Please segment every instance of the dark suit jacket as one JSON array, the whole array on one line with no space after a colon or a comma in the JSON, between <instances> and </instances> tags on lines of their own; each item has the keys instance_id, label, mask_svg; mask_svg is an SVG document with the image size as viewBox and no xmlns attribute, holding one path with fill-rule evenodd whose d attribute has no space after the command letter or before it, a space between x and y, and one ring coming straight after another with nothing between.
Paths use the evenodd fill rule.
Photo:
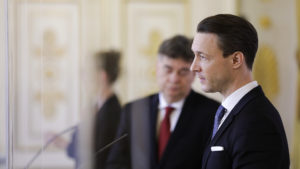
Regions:
<instances>
[{"instance_id":1,"label":"dark suit jacket","mask_svg":"<svg viewBox=\"0 0 300 169\"><path fill-rule=\"evenodd\" d=\"M203 160L202 169L289 169L289 155L287 141L283 125L279 113L273 106L265 96L261 88L262 87L256 87L244 96L233 109L205 150ZM220 146L225 149L222 151L211 151L211 146Z\"/></svg>"},{"instance_id":2,"label":"dark suit jacket","mask_svg":"<svg viewBox=\"0 0 300 169\"><path fill-rule=\"evenodd\" d=\"M121 106L118 99L116 95L114 95L107 99L107 100L102 106L98 112L97 112L94 125L94 145L93 149L94 153L94 169L104 169L105 167L105 163L110 150L110 148L108 148L101 152L97 152L105 146L113 141L117 133L117 129L119 124L121 111Z\"/></svg>"},{"instance_id":3,"label":"dark suit jacket","mask_svg":"<svg viewBox=\"0 0 300 169\"><path fill-rule=\"evenodd\" d=\"M108 162L108 169L115 169L119 168L126 169L188 169L199 168L201 165L201 160L204 148L210 136L213 124L214 113L219 105L219 103L204 96L191 91L184 103L180 117L174 130L171 135L163 155L160 161L158 161L158 154L156 130L156 126L159 100L158 99L158 94L152 95L147 97L130 103L125 106L121 116L121 123L118 134L119 138L123 133L128 133L128 137L113 146Z\"/></svg>"}]
</instances>

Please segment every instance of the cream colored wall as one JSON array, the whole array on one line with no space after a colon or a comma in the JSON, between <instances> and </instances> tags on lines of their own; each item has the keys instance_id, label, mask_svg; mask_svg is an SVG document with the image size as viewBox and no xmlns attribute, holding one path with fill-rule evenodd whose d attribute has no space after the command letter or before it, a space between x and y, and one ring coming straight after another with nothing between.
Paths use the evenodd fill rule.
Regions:
<instances>
[{"instance_id":1,"label":"cream colored wall","mask_svg":"<svg viewBox=\"0 0 300 169\"><path fill-rule=\"evenodd\" d=\"M297 60L298 66L298 75L297 82L298 80L298 85L297 96L298 94L297 101L297 113L295 117L295 127L294 132L295 136L293 140L293 145L291 145L292 149L293 149L291 153L292 153L293 166L291 166L295 169L300 169L300 160L299 162L300 154L300 131L299 133L300 127L300 70L299 72L300 68L300 0L296 0L297 18L297 47L298 51L297 55L298 61Z\"/></svg>"},{"instance_id":2,"label":"cream colored wall","mask_svg":"<svg viewBox=\"0 0 300 169\"><path fill-rule=\"evenodd\" d=\"M5 76L5 56L6 58L5 51L5 35L6 31L5 26L6 26L5 22L5 18L6 16L4 6L5 8L4 1L2 0L0 2L0 159L4 157L6 153L5 143L6 139L5 134L6 125L5 118L6 120L5 111L5 81L6 83ZM1 163L0 166L0 168L4 168L4 166L1 166Z\"/></svg>"},{"instance_id":3,"label":"cream colored wall","mask_svg":"<svg viewBox=\"0 0 300 169\"><path fill-rule=\"evenodd\" d=\"M121 9L123 1L121 0L112 0L108 1L104 0L101 0L100 9L102 11L100 16L102 19L101 26L103 29L101 36L101 40L106 43L102 43L101 48L107 49L108 48L117 48L115 49L121 48L121 37L124 32L125 25L122 25L122 20L125 16L122 16L122 10L124 10L125 9Z\"/></svg>"},{"instance_id":4,"label":"cream colored wall","mask_svg":"<svg viewBox=\"0 0 300 169\"><path fill-rule=\"evenodd\" d=\"M88 90L91 85L89 82L92 78L90 74L91 55L97 50L111 48L120 49L123 53L123 72L115 87L122 100L124 103L138 96L139 93L129 94L131 86L129 84L128 77L135 78L134 76L128 74L133 72L132 65L128 66L128 59L134 63L134 58L129 55L128 46L128 42L134 42L136 38L142 38L134 36L132 25L128 25L131 16L127 9L136 10L136 6L132 5L127 6L129 2L138 2L138 0L80 0L79 3L79 21L78 29L80 36L80 70L79 75L81 79L80 84L81 95L80 112L84 113L89 105L91 99L92 91ZM290 147L293 144L294 122L296 102L296 73L297 69L295 63L296 34L294 0L288 0L284 1L276 0L269 0L269 10L259 12L268 12L274 19L274 30L267 32L262 32L258 26L261 41L271 43L278 59L280 83L280 92L273 102L280 112L285 126ZM165 38L172 33L183 33L191 37L195 34L196 27L199 21L208 16L220 13L231 13L236 14L239 7L238 4L239 0L185 0L177 1L184 2L182 6L174 5L174 8L163 7L172 12L174 9L188 7L187 12L178 11L178 20L187 25L181 26L177 26L173 28L163 27L165 29L169 29L169 32L164 34ZM4 43L3 38L5 32L2 25L4 26L3 5L0 6L0 83L0 156L3 151L4 139L4 130L3 125L5 124L4 107L4 98L5 94L4 83L4 54ZM249 13L250 21L251 19L255 25L259 25L255 19L259 13L256 8L243 9ZM205 94L217 100L221 100L220 94ZM197 91L202 92L199 87L199 83L196 81L193 86ZM32 152L28 157L19 164L20 167L34 154ZM69 161L65 161L59 166L71 166ZM263 1L249 1L253 6ZM148 3L153 5L153 1L142 0L143 3ZM57 159L52 154L51 159ZM188 19L182 17L182 16L191 17ZM80 115L85 118L85 113ZM140 29L146 29L144 26ZM127 33L131 33L129 37ZM132 40L127 39L132 38Z\"/></svg>"},{"instance_id":5,"label":"cream colored wall","mask_svg":"<svg viewBox=\"0 0 300 169\"><path fill-rule=\"evenodd\" d=\"M236 13L236 0L221 0L223 1L215 0L208 0L210 1L204 0L192 0L191 3L192 3L191 7L192 19L192 27L191 33L194 33L196 29L198 23L203 19L208 16L213 15L220 13L232 13L232 14Z\"/></svg>"}]
</instances>

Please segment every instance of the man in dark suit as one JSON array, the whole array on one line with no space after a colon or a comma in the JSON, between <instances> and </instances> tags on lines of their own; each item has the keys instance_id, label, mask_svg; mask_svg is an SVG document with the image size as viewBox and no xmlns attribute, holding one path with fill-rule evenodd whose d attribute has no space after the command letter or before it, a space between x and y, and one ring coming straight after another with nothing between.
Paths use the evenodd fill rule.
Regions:
<instances>
[{"instance_id":1,"label":"man in dark suit","mask_svg":"<svg viewBox=\"0 0 300 169\"><path fill-rule=\"evenodd\" d=\"M219 103L195 92L191 89L191 85L194 79L194 75L189 69L193 59L193 54L191 50L191 40L181 35L178 35L164 41L159 48L157 67L157 78L160 92L138 100L128 103L123 109L119 130L118 137L122 136L125 132L128 134L127 138L121 140L113 146L108 162L109 169L115 169L119 168L126 169L190 169L197 168L201 163L201 159L206 142L208 141L213 123L213 114L219 105Z\"/></svg>"},{"instance_id":2,"label":"man in dark suit","mask_svg":"<svg viewBox=\"0 0 300 169\"><path fill-rule=\"evenodd\" d=\"M98 103L97 105L98 110L95 117L93 134L93 151L92 149L93 157L93 169L101 169L105 168L105 165L110 149L109 147L104 150L101 149L113 141L115 136L117 132L118 126L120 121L121 105L117 96L114 91L113 86L117 79L119 75L120 69L120 61L121 53L117 51L111 50L97 52L95 56L96 72L96 76L98 86L97 88L98 100L97 98ZM100 152L98 151L103 150Z\"/></svg>"},{"instance_id":3,"label":"man in dark suit","mask_svg":"<svg viewBox=\"0 0 300 169\"><path fill-rule=\"evenodd\" d=\"M258 39L256 30L249 22L240 17L228 14L221 14L206 18L198 24L197 31L192 45L192 49L195 55L191 70L195 72L201 83L201 88L206 92L220 92L224 97L222 102L215 116L213 131L211 139L204 152L202 164L202 169L288 169L290 164L288 146L285 131L279 113L265 96L260 86L253 80L251 71L258 46Z\"/></svg>"},{"instance_id":4,"label":"man in dark suit","mask_svg":"<svg viewBox=\"0 0 300 169\"><path fill-rule=\"evenodd\" d=\"M121 105L118 98L113 89L113 86L117 79L119 75L120 69L120 61L121 53L117 51L111 50L97 52L94 56L95 76L96 86L97 84L95 93L97 98L97 102L94 120L92 140L92 161L91 159L93 169L100 169L105 168L106 161L111 147L103 148L108 144L114 141L114 138L116 134L120 119ZM80 127L76 127L74 132L70 143L66 145L67 155L75 160L75 169L79 169L86 168L87 162L83 161L79 150L81 150L79 146Z\"/></svg>"}]
</instances>

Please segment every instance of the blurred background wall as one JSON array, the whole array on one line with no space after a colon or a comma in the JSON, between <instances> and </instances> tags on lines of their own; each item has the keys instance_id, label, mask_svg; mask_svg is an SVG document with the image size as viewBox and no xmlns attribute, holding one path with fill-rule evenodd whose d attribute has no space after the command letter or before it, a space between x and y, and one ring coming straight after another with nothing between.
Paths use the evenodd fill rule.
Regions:
<instances>
[{"instance_id":1,"label":"blurred background wall","mask_svg":"<svg viewBox=\"0 0 300 169\"><path fill-rule=\"evenodd\" d=\"M198 22L205 17L219 13L230 13L242 16L250 20L258 30L260 43L259 50L253 72L255 77L263 87L267 95L274 104L281 114L287 134L292 162L291 168L300 169L300 108L299 100L300 96L299 60L300 56L295 52L299 49L300 31L299 20L300 0L153 0L6 0L0 0L0 97L0 168L23 168L47 140L47 133L52 132L57 133L90 116L88 111L93 100L93 78L91 74L92 55L97 51L111 48L119 50L123 53L122 64L122 74L115 87L123 103L156 91L155 72L155 67L157 47L162 40L176 34L183 34L193 38ZM52 145L33 163L32 168L49 168L64 169L73 167L73 161L68 158L63 150ZM221 100L220 94L206 94L217 100ZM194 89L200 92L199 85L195 80ZM68 140L70 136L67 134L63 136Z\"/></svg>"},{"instance_id":2,"label":"blurred background wall","mask_svg":"<svg viewBox=\"0 0 300 169\"><path fill-rule=\"evenodd\" d=\"M6 113L5 106L5 99L6 101L5 94L5 72L6 74L5 67L6 54L5 45L6 41L5 40L6 30L4 25L6 25L5 22L5 18L6 14L4 6L4 1L1 1L0 4L0 40L0 79L1 77L0 84L0 132L0 169L4 168L5 164L6 148L6 131L6 124L5 120L6 116L5 111Z\"/></svg>"}]
</instances>

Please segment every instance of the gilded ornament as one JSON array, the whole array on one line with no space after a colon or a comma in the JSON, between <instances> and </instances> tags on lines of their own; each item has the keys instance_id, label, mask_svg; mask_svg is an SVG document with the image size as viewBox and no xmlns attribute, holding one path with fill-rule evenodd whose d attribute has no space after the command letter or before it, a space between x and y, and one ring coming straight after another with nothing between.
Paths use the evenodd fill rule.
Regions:
<instances>
[{"instance_id":1,"label":"gilded ornament","mask_svg":"<svg viewBox=\"0 0 300 169\"><path fill-rule=\"evenodd\" d=\"M260 0L265 3L267 2L271 2L271 0Z\"/></svg>"},{"instance_id":2,"label":"gilded ornament","mask_svg":"<svg viewBox=\"0 0 300 169\"><path fill-rule=\"evenodd\" d=\"M147 56L156 56L158 49L160 42L161 44L162 38L161 33L157 30L152 30L149 34L148 39L148 43L147 48L146 46L143 50L142 48L142 53Z\"/></svg>"},{"instance_id":3,"label":"gilded ornament","mask_svg":"<svg viewBox=\"0 0 300 169\"><path fill-rule=\"evenodd\" d=\"M300 102L299 104L300 98L300 49L298 49L296 53L296 58L298 70L297 77L297 85L298 97L297 95L298 99L297 106L297 111L296 109L297 113L297 118L300 123Z\"/></svg>"},{"instance_id":4,"label":"gilded ornament","mask_svg":"<svg viewBox=\"0 0 300 169\"><path fill-rule=\"evenodd\" d=\"M265 45L264 45L259 48L253 67L253 71L254 79L258 81L258 82L262 87L263 88L266 95L270 100L273 100L275 96L279 93L279 86L278 67L275 52L269 46Z\"/></svg>"},{"instance_id":5,"label":"gilded ornament","mask_svg":"<svg viewBox=\"0 0 300 169\"><path fill-rule=\"evenodd\" d=\"M272 22L270 18L271 17L266 16L262 16L262 18L261 16L259 20L260 26L264 29L270 29L271 25L272 27Z\"/></svg>"}]
</instances>

